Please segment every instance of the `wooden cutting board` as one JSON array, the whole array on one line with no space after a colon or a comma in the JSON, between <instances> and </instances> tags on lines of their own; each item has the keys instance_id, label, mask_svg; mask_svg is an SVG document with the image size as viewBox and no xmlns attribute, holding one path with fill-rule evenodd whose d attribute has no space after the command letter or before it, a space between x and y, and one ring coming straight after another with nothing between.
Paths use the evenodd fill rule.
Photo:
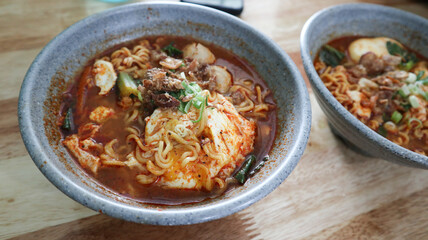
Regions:
<instances>
[{"instance_id":1,"label":"wooden cutting board","mask_svg":"<svg viewBox=\"0 0 428 240\"><path fill-rule=\"evenodd\" d=\"M43 0L12 0L0 2L0 93L0 239L12 238L23 239L201 239L428 239L428 171L398 166L379 159L367 158L352 152L331 133L324 115L311 94L313 115L311 136L306 150L299 164L286 181L265 198L241 212L216 221L188 226L172 227L141 225L111 218L88 209L70 199L54 187L38 170L27 153L20 137L17 118L17 100L21 83L27 69L37 54L48 41L71 24L89 15L116 5L93 0L65 1ZM325 1L309 0L273 0L267 1L245 0L245 7L241 18L275 40L294 60L304 76L299 50L299 35L304 22L315 12L327 6L351 1L329 0ZM380 1L368 1L389 5L428 17L428 5L421 1Z\"/></svg>"}]
</instances>

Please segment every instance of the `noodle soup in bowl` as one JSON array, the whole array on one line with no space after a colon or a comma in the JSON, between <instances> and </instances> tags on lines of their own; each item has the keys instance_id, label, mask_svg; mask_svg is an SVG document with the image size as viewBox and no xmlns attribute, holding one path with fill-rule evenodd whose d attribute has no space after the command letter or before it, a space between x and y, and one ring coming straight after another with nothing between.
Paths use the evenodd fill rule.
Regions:
<instances>
[{"instance_id":1,"label":"noodle soup in bowl","mask_svg":"<svg viewBox=\"0 0 428 240\"><path fill-rule=\"evenodd\" d=\"M428 53L427 45L428 41L426 29L428 21L418 16L397 9L369 4L346 4L332 7L318 12L306 22L301 34L301 53L305 69L318 102L326 115L333 132L354 150L365 155L381 158L399 164L413 167L428 168L428 141L428 129L427 112L428 91L425 72Z\"/></svg>"},{"instance_id":2,"label":"noodle soup in bowl","mask_svg":"<svg viewBox=\"0 0 428 240\"><path fill-rule=\"evenodd\" d=\"M293 170L304 150L310 129L310 109L307 91L296 67L289 57L272 41L237 18L209 8L186 4L160 3L156 4L133 4L111 9L78 22L52 40L37 57L30 68L22 85L19 104L19 120L23 140L34 162L48 179L68 196L88 207L114 217L141 223L164 225L180 225L198 223L220 218L241 210L262 198L275 189Z\"/></svg>"}]
</instances>

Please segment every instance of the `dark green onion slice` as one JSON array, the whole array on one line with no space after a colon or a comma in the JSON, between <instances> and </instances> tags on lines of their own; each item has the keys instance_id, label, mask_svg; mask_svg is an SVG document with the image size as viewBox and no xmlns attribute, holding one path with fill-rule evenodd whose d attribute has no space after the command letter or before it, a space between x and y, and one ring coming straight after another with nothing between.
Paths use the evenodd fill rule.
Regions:
<instances>
[{"instance_id":1,"label":"dark green onion slice","mask_svg":"<svg viewBox=\"0 0 428 240\"><path fill-rule=\"evenodd\" d=\"M386 137L388 132L387 131L383 125L378 128L378 133L384 137Z\"/></svg>"},{"instance_id":2,"label":"dark green onion slice","mask_svg":"<svg viewBox=\"0 0 428 240\"><path fill-rule=\"evenodd\" d=\"M72 109L71 107L67 110L63 123L62 128L66 130L71 131L74 127L73 116Z\"/></svg>"},{"instance_id":3,"label":"dark green onion slice","mask_svg":"<svg viewBox=\"0 0 428 240\"><path fill-rule=\"evenodd\" d=\"M240 169L238 170L234 176L234 177L240 184L244 184L247 180L248 178L248 174L252 166L256 160L256 157L253 155L249 155L245 161L242 165Z\"/></svg>"},{"instance_id":4,"label":"dark green onion slice","mask_svg":"<svg viewBox=\"0 0 428 240\"><path fill-rule=\"evenodd\" d=\"M269 156L265 156L260 163L256 165L256 166L249 174L250 177L256 174L265 164L265 161L266 163L269 159Z\"/></svg>"},{"instance_id":5,"label":"dark green onion slice","mask_svg":"<svg viewBox=\"0 0 428 240\"><path fill-rule=\"evenodd\" d=\"M419 79L420 81L422 77L425 73L425 71L421 70L423 71L419 71L416 78L417 82Z\"/></svg>"}]
</instances>

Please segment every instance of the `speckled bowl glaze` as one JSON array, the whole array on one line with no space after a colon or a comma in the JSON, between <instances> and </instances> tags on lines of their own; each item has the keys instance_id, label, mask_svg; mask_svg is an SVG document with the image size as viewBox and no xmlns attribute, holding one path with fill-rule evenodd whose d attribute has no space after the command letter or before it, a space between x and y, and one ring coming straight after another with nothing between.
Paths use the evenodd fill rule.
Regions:
<instances>
[{"instance_id":1,"label":"speckled bowl glaze","mask_svg":"<svg viewBox=\"0 0 428 240\"><path fill-rule=\"evenodd\" d=\"M19 119L21 134L28 151L38 168L54 185L71 198L92 209L117 218L140 223L162 225L179 225L199 223L224 217L241 210L261 199L276 188L291 172L298 162L305 148L310 130L311 113L307 90L300 74L295 65L277 44L239 19L219 11L196 5L173 3L141 3L117 7L89 17L73 25L53 39L41 52L34 61L29 69L22 85L19 101ZM243 186L232 189L219 197L198 203L175 206L145 204L118 194L104 187L84 172L69 155L60 142L61 136L55 123L61 99L61 94L87 61L107 49L120 43L150 35L171 35L188 36L221 46L244 58L254 66L273 92L278 108L278 129L276 139L270 153L271 159L261 171Z\"/></svg>"},{"instance_id":2,"label":"speckled bowl glaze","mask_svg":"<svg viewBox=\"0 0 428 240\"><path fill-rule=\"evenodd\" d=\"M342 36L356 35L367 36L385 36L393 38L424 55L428 57L428 20L410 13L392 8L370 4L344 4L325 9L313 15L305 24L301 33L301 55L306 73L309 79L317 100L327 117L333 132L343 139L346 144L362 154L380 158L402 165L428 169L428 158L399 146L388 140L366 126L345 109L331 94L320 79L313 65L313 61L321 46L333 39Z\"/></svg>"}]
</instances>

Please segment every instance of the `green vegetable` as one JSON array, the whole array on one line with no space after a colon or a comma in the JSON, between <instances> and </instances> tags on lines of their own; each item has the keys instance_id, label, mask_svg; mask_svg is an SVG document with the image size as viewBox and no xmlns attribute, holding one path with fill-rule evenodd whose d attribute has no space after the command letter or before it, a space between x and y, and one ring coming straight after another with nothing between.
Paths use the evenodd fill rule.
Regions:
<instances>
[{"instance_id":1,"label":"green vegetable","mask_svg":"<svg viewBox=\"0 0 428 240\"><path fill-rule=\"evenodd\" d=\"M235 173L234 177L240 184L244 184L248 178L248 174L250 169L256 160L256 157L253 155L249 155L238 171Z\"/></svg>"},{"instance_id":2,"label":"green vegetable","mask_svg":"<svg viewBox=\"0 0 428 240\"><path fill-rule=\"evenodd\" d=\"M409 102L412 107L414 108L418 108L419 106L419 102L416 96L412 95L409 97Z\"/></svg>"},{"instance_id":3,"label":"green vegetable","mask_svg":"<svg viewBox=\"0 0 428 240\"><path fill-rule=\"evenodd\" d=\"M400 68L406 71L410 71L413 67L415 63L412 61L410 61L406 63L400 63Z\"/></svg>"},{"instance_id":4,"label":"green vegetable","mask_svg":"<svg viewBox=\"0 0 428 240\"><path fill-rule=\"evenodd\" d=\"M169 93L175 98L180 101L180 106L179 104L178 110L184 113L188 113L189 110L191 106L193 106L198 109L200 109L198 119L194 121L192 119L192 122L196 123L200 121L202 119L202 115L205 109L205 106L207 106L207 96L203 96L202 94L202 90L198 84L193 82L189 83L186 82L188 81L183 81L182 84L184 89L181 90L177 92ZM182 102L181 99L187 96L193 96L193 97L190 101L186 102ZM182 73L182 77L186 80L184 73Z\"/></svg>"},{"instance_id":5,"label":"green vegetable","mask_svg":"<svg viewBox=\"0 0 428 240\"><path fill-rule=\"evenodd\" d=\"M117 85L119 89L120 95L120 96L124 97L128 97L132 95L137 96L140 100L140 96L142 100L141 92L140 94L139 90L138 92L137 85L131 76L130 76L125 72L120 72L119 75L117 82Z\"/></svg>"},{"instance_id":6,"label":"green vegetable","mask_svg":"<svg viewBox=\"0 0 428 240\"><path fill-rule=\"evenodd\" d=\"M341 52L336 49L335 48L328 45L324 45L321 50L319 56L320 59L325 63L330 66L334 67L340 64L345 55Z\"/></svg>"},{"instance_id":7,"label":"green vegetable","mask_svg":"<svg viewBox=\"0 0 428 240\"><path fill-rule=\"evenodd\" d=\"M403 110L408 111L411 107L411 105L409 104L401 104L401 106L405 109Z\"/></svg>"},{"instance_id":8,"label":"green vegetable","mask_svg":"<svg viewBox=\"0 0 428 240\"><path fill-rule=\"evenodd\" d=\"M419 93L419 87L417 85L413 84L409 84L408 87L408 88L410 92L410 94L414 94L415 95Z\"/></svg>"},{"instance_id":9,"label":"green vegetable","mask_svg":"<svg viewBox=\"0 0 428 240\"><path fill-rule=\"evenodd\" d=\"M417 81L421 80L422 77L425 73L425 71L419 71L417 75L416 80Z\"/></svg>"},{"instance_id":10,"label":"green vegetable","mask_svg":"<svg viewBox=\"0 0 428 240\"><path fill-rule=\"evenodd\" d=\"M200 110L198 119L195 121L192 120L193 123L199 123L197 122L201 121L203 113L205 109L205 104L202 104L202 106Z\"/></svg>"},{"instance_id":11,"label":"green vegetable","mask_svg":"<svg viewBox=\"0 0 428 240\"><path fill-rule=\"evenodd\" d=\"M395 124L396 122L396 124L400 122L402 118L403 117L401 113L397 111L394 111L391 117L391 119Z\"/></svg>"},{"instance_id":12,"label":"green vegetable","mask_svg":"<svg viewBox=\"0 0 428 240\"><path fill-rule=\"evenodd\" d=\"M389 53L389 54L398 56L402 56L404 53L404 49L402 48L397 44L393 42L389 41L387 41L386 46Z\"/></svg>"},{"instance_id":13,"label":"green vegetable","mask_svg":"<svg viewBox=\"0 0 428 240\"><path fill-rule=\"evenodd\" d=\"M389 54L402 57L402 61L400 65L404 70L408 71L413 68L414 64L419 61L415 54L404 49L400 46L394 42L388 41L386 44L387 49L389 53Z\"/></svg>"},{"instance_id":14,"label":"green vegetable","mask_svg":"<svg viewBox=\"0 0 428 240\"><path fill-rule=\"evenodd\" d=\"M424 92L421 88L417 89L419 90L419 94L423 97L424 97L425 100L428 101L428 92Z\"/></svg>"},{"instance_id":15,"label":"green vegetable","mask_svg":"<svg viewBox=\"0 0 428 240\"><path fill-rule=\"evenodd\" d=\"M403 98L408 97L406 96L410 95L410 91L407 85L403 85L405 86L401 86L403 87L399 89L398 92Z\"/></svg>"},{"instance_id":16,"label":"green vegetable","mask_svg":"<svg viewBox=\"0 0 428 240\"><path fill-rule=\"evenodd\" d=\"M421 128L423 125L422 121L416 118L410 118L408 121L408 126L411 126L413 122L416 122L418 125L414 128L418 129L416 128Z\"/></svg>"},{"instance_id":17,"label":"green vegetable","mask_svg":"<svg viewBox=\"0 0 428 240\"><path fill-rule=\"evenodd\" d=\"M264 166L265 162L267 162L269 160L269 156L265 156L259 164L257 165L256 166L249 174L250 177L254 175Z\"/></svg>"},{"instance_id":18,"label":"green vegetable","mask_svg":"<svg viewBox=\"0 0 428 240\"><path fill-rule=\"evenodd\" d=\"M75 128L74 127L73 114L72 109L71 107L67 110L63 123L62 128L66 130L70 131Z\"/></svg>"},{"instance_id":19,"label":"green vegetable","mask_svg":"<svg viewBox=\"0 0 428 240\"><path fill-rule=\"evenodd\" d=\"M175 42L171 42L168 46L164 47L162 50L167 53L168 56L175 57L179 57L183 52L180 50L174 47L173 44Z\"/></svg>"},{"instance_id":20,"label":"green vegetable","mask_svg":"<svg viewBox=\"0 0 428 240\"><path fill-rule=\"evenodd\" d=\"M143 102L143 98L141 92L139 91L137 95L137 97L139 100L139 101Z\"/></svg>"},{"instance_id":21,"label":"green vegetable","mask_svg":"<svg viewBox=\"0 0 428 240\"><path fill-rule=\"evenodd\" d=\"M420 80L419 81L424 85L428 85L428 78Z\"/></svg>"},{"instance_id":22,"label":"green vegetable","mask_svg":"<svg viewBox=\"0 0 428 240\"><path fill-rule=\"evenodd\" d=\"M388 136L387 135L387 131L384 127L383 125L378 128L378 133L384 137Z\"/></svg>"}]
</instances>

